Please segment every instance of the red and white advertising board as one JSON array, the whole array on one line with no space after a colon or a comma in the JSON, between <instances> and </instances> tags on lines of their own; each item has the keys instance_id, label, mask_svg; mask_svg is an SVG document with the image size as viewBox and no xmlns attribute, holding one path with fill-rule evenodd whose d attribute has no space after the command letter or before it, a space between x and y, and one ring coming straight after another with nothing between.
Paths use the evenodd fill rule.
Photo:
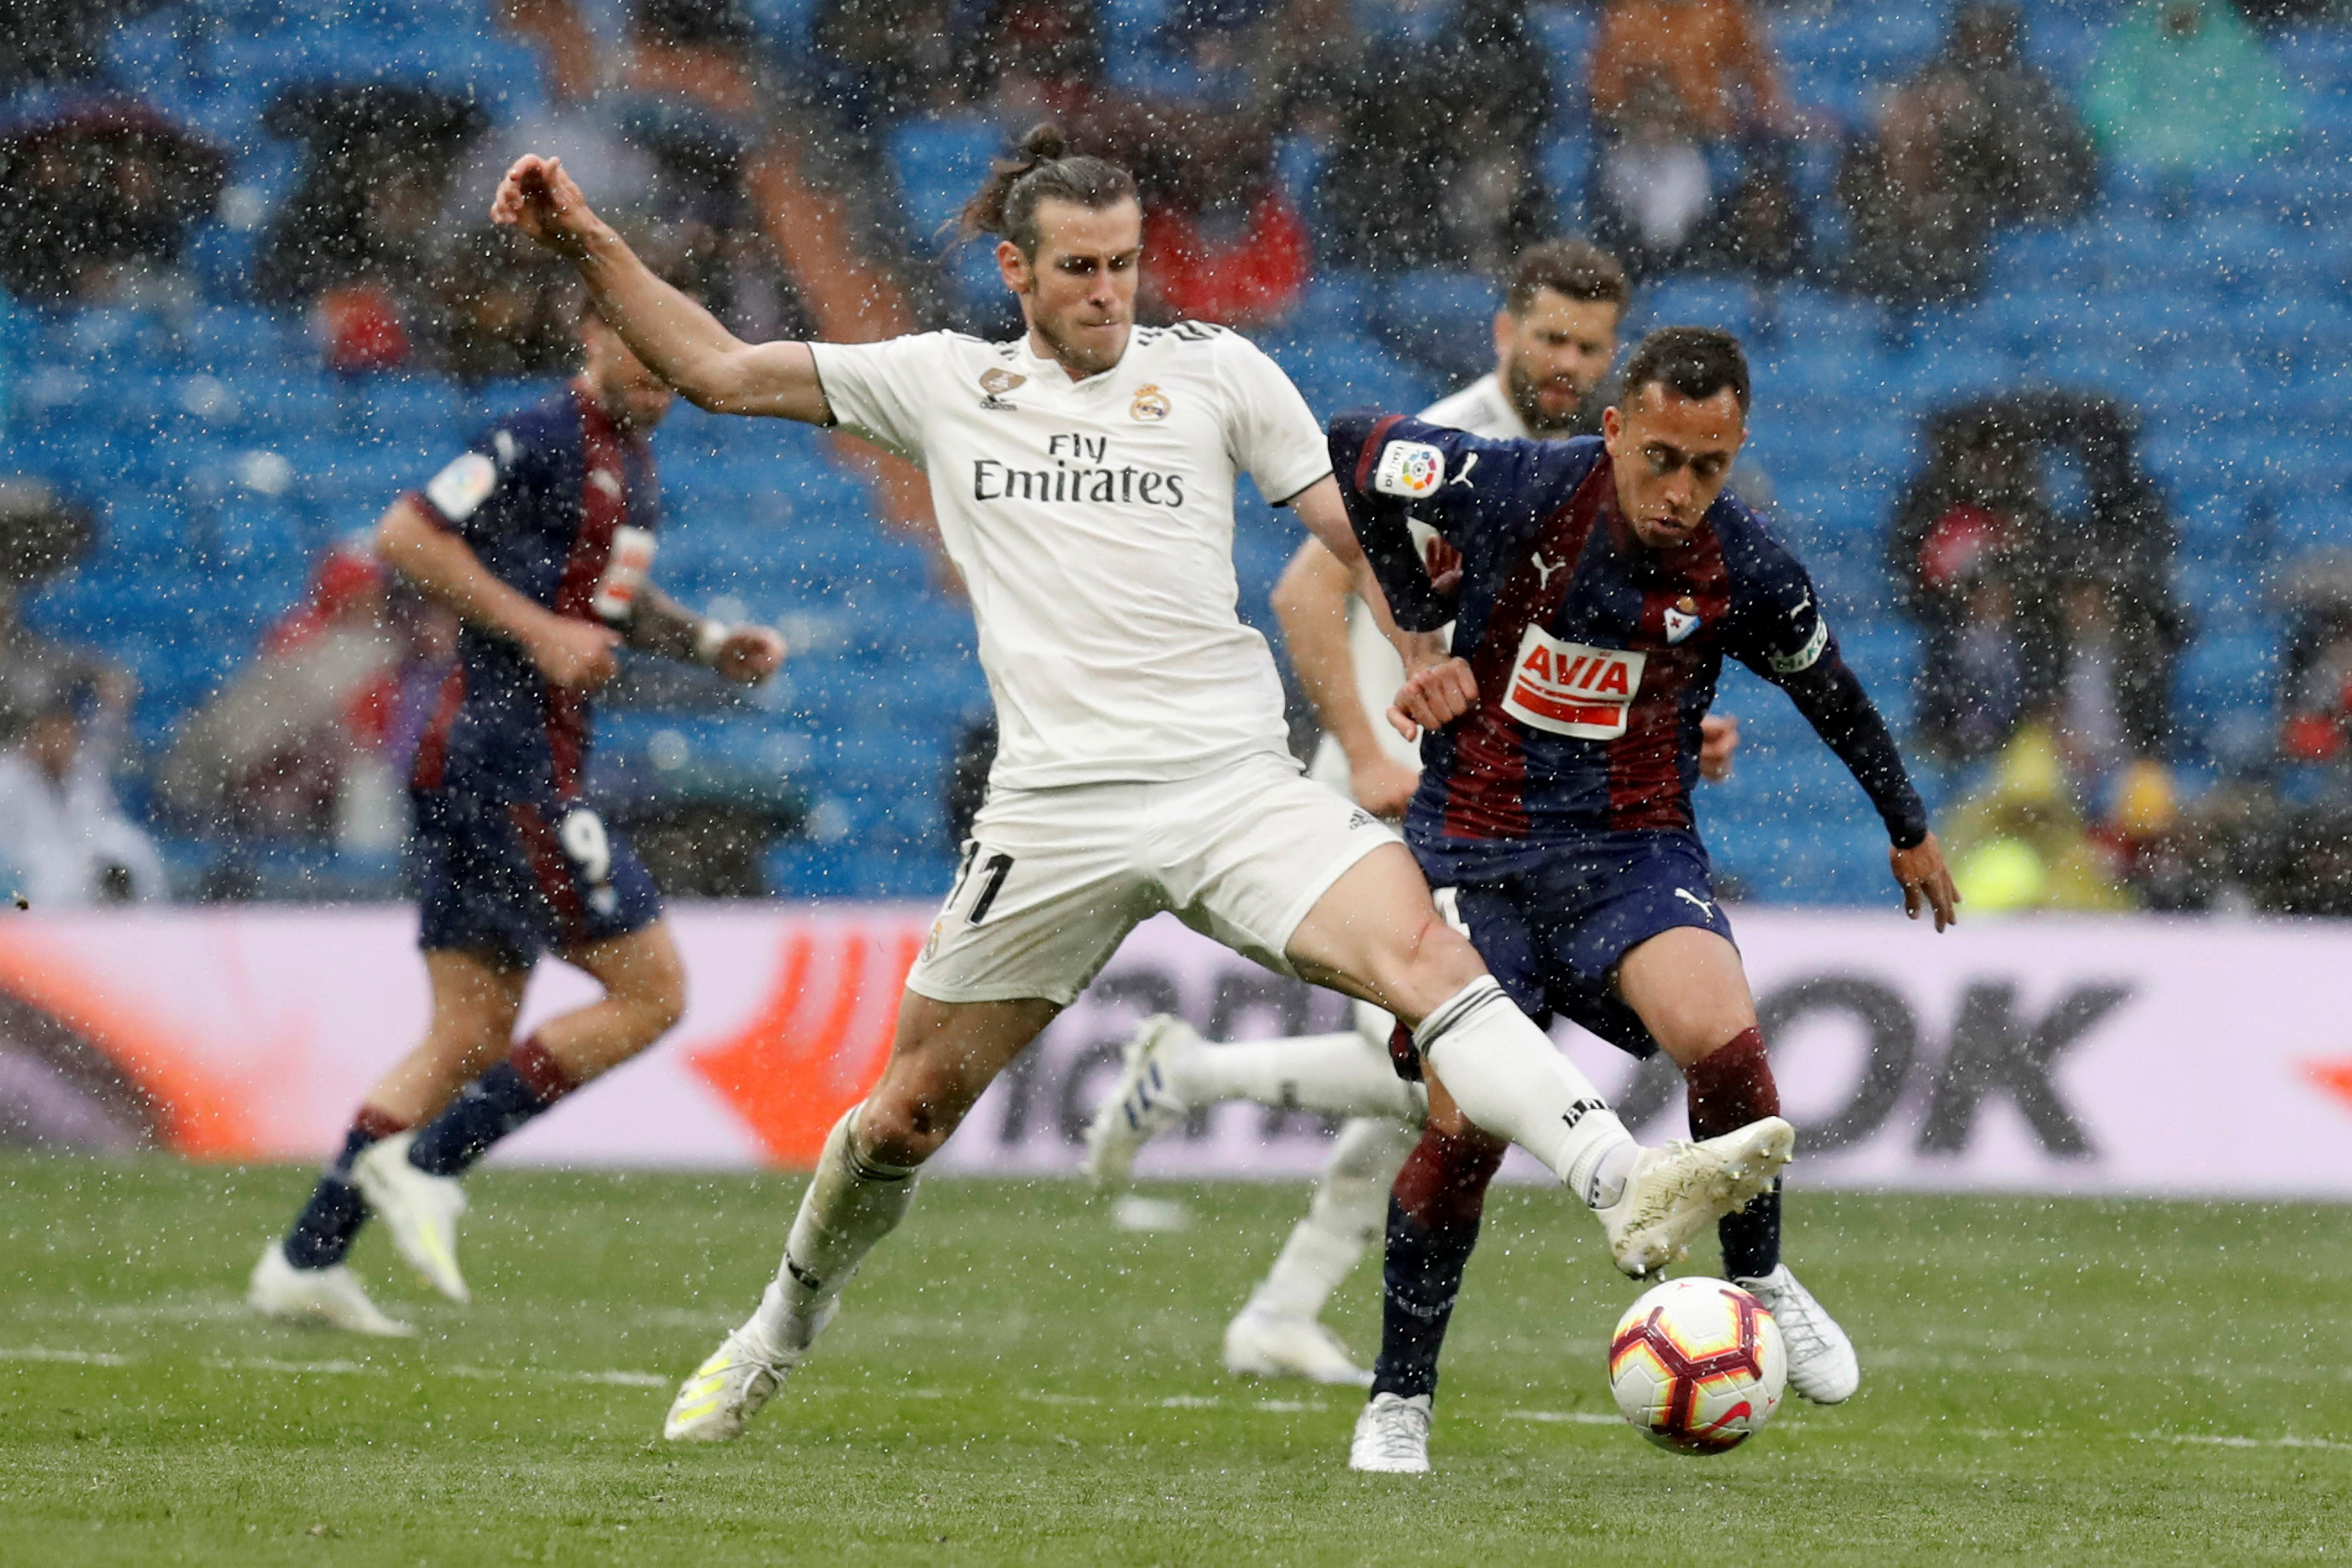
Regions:
<instances>
[{"instance_id":1,"label":"red and white advertising board","mask_svg":"<svg viewBox=\"0 0 2352 1568\"><path fill-rule=\"evenodd\" d=\"M1793 1182L1820 1186L2352 1197L2352 1026L2343 1021L2341 977L2352 972L2352 925L2100 918L1973 922L1941 936L1890 915L1747 908L1734 912L1789 1113L1803 1131ZM104 1147L151 1140L202 1158L309 1160L327 1154L369 1082L414 1044L425 1006L410 914L398 908L255 908L18 917L0 923L0 1136ZM805 1166L832 1122L880 1071L899 988L931 912L906 905L679 907L673 915L690 972L690 1011L673 1037L516 1136L495 1158L530 1163L700 1166ZM1138 930L1094 987L988 1095L942 1156L942 1168L1044 1175L1075 1171L1078 1133L1114 1069L1118 1043L1144 1012L1177 1010L1214 1040L1344 1028L1339 998L1269 975L1164 918ZM1234 1104L1160 1141L1139 1166L1146 1176L1302 1176L1318 1167L1325 1133L1318 1118ZM1563 1029L1565 1045L1651 1138L1681 1131L1675 1077ZM593 994L583 977L551 963L534 982L525 1022Z\"/></svg>"}]
</instances>

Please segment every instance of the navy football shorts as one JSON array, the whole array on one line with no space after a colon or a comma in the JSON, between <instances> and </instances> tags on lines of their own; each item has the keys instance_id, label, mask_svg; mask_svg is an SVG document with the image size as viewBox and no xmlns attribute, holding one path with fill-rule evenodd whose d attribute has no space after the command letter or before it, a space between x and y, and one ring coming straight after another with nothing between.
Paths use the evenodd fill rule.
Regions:
<instances>
[{"instance_id":1,"label":"navy football shorts","mask_svg":"<svg viewBox=\"0 0 2352 1568\"><path fill-rule=\"evenodd\" d=\"M1732 940L1731 927L1714 894L1706 853L1694 834L1647 831L1591 833L1571 846L1547 848L1534 867L1493 883L1461 884L1437 890L1441 905L1460 919L1477 951L1513 1001L1539 1023L1562 1016L1639 1059L1655 1055L1661 1048L1611 984L1615 967L1625 952L1674 927L1699 927Z\"/></svg>"},{"instance_id":2,"label":"navy football shorts","mask_svg":"<svg viewBox=\"0 0 2352 1568\"><path fill-rule=\"evenodd\" d=\"M633 848L590 807L552 798L498 804L445 789L412 792L416 824L409 847L409 871L421 907L419 946L426 950L457 949L486 954L509 966L526 967L545 952L561 953L643 929L660 918L659 894Z\"/></svg>"}]
</instances>

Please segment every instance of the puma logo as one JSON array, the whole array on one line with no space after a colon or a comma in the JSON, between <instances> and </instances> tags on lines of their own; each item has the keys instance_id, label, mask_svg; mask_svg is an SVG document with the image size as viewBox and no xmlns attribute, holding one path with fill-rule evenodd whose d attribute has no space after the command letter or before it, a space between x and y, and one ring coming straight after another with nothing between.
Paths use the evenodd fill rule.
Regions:
<instances>
[{"instance_id":1,"label":"puma logo","mask_svg":"<svg viewBox=\"0 0 2352 1568\"><path fill-rule=\"evenodd\" d=\"M1688 890L1678 887L1675 890L1676 896L1697 906L1709 920L1716 918L1716 907L1713 902L1700 897Z\"/></svg>"},{"instance_id":2,"label":"puma logo","mask_svg":"<svg viewBox=\"0 0 2352 1568\"><path fill-rule=\"evenodd\" d=\"M1549 563L1539 550L1532 558L1532 563L1539 575L1539 590L1548 591L1549 577L1565 567L1569 563Z\"/></svg>"},{"instance_id":3,"label":"puma logo","mask_svg":"<svg viewBox=\"0 0 2352 1568\"><path fill-rule=\"evenodd\" d=\"M1460 485L1465 487L1474 487L1470 476L1479 460L1480 455L1473 451L1465 456L1461 466L1448 482L1449 486Z\"/></svg>"}]
</instances>

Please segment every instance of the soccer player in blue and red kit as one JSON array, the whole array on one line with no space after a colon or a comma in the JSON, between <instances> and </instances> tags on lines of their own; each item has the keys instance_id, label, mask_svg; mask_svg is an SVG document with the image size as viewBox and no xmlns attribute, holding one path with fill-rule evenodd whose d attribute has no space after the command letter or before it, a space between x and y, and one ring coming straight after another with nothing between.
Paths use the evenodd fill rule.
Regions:
<instances>
[{"instance_id":1,"label":"soccer player in blue and red kit","mask_svg":"<svg viewBox=\"0 0 2352 1568\"><path fill-rule=\"evenodd\" d=\"M411 861L433 1009L424 1041L369 1092L336 1157L286 1238L269 1246L254 1273L247 1300L264 1313L380 1334L410 1332L375 1308L342 1260L372 1207L384 1218L401 1251L446 1296L467 1299L454 1251L460 1176L494 1144L583 1084L646 1049L677 1020L686 1003L683 968L646 868L583 791L592 737L590 695L615 673L618 646L707 664L741 685L764 681L783 658L782 641L767 628L724 626L685 611L646 580L659 526L659 500L647 434L667 413L673 394L593 312L583 319L583 371L554 399L490 427L421 490L397 501L378 524L376 548L390 567L462 618L459 655L414 765ZM512 1040L530 971L549 952L586 971L605 988L601 998Z\"/></svg>"},{"instance_id":2,"label":"soccer player in blue and red kit","mask_svg":"<svg viewBox=\"0 0 2352 1568\"><path fill-rule=\"evenodd\" d=\"M1924 809L1883 720L1843 659L1806 571L1754 512L1723 488L1746 433L1749 373L1737 340L1714 329L1675 326L1651 333L1632 354L1601 436L1550 443L1486 439L1400 416L1344 415L1330 426L1330 451L1362 554L1352 565L1361 592L1375 580L1405 632L1454 623L1451 657L1411 672L1391 719L1423 735L1424 772L1406 818L1407 836L1433 888L1515 1001L1538 1019L1562 1014L1638 1057L1664 1051L1686 1075L1692 1133L1704 1139L1778 1113L1778 1098L1750 992L1695 829L1689 789L1697 774L1701 726L1727 654L1781 687L1860 782L1890 833L1892 868L1911 915L1931 908L1938 931L1954 919L1958 899ZM1385 1259L1383 1343L1350 1455L1358 1469L1423 1470L1438 1352L1504 1143L1470 1124L1433 1081L1427 1130L1393 1186ZM1793 1385L1822 1404L1848 1398L1859 1379L1851 1341L1780 1260L1778 1187L1719 1222L1726 1271L1771 1308L1788 1337ZM1411 529L1433 527L1464 558L1454 592L1437 591Z\"/></svg>"}]
</instances>

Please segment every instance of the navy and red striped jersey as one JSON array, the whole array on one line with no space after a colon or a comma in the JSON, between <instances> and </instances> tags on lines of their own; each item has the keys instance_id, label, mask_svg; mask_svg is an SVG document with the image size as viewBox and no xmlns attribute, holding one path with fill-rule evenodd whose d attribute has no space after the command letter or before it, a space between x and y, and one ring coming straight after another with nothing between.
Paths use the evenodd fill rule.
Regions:
<instances>
[{"instance_id":1,"label":"navy and red striped jersey","mask_svg":"<svg viewBox=\"0 0 2352 1568\"><path fill-rule=\"evenodd\" d=\"M1423 779L1406 821L1415 848L1467 875L1508 870L1513 847L1557 843L1595 831L1690 831L1701 727L1727 654L1783 688L1862 783L1900 847L1919 842L1927 817L1883 721L1842 657L1808 573L1751 509L1726 492L1685 547L1655 551L1635 538L1616 503L1612 463L1599 437L1547 442L1486 439L1400 416L1354 413L1332 422L1328 444L1352 522L1402 626L1423 632L1454 621L1453 653L1469 662L1480 694L1476 709L1423 741ZM1415 524L1436 530L1464 556L1455 598L1435 592L1412 535Z\"/></svg>"},{"instance_id":2,"label":"navy and red striped jersey","mask_svg":"<svg viewBox=\"0 0 2352 1568\"><path fill-rule=\"evenodd\" d=\"M617 424L576 384L548 402L492 425L410 499L425 515L466 541L493 576L559 615L625 624L651 562L661 510L651 450L642 435ZM590 705L584 694L550 686L518 643L468 624L460 632L459 657L419 749L412 781L414 788L463 789L490 802L580 796L592 735Z\"/></svg>"}]
</instances>

